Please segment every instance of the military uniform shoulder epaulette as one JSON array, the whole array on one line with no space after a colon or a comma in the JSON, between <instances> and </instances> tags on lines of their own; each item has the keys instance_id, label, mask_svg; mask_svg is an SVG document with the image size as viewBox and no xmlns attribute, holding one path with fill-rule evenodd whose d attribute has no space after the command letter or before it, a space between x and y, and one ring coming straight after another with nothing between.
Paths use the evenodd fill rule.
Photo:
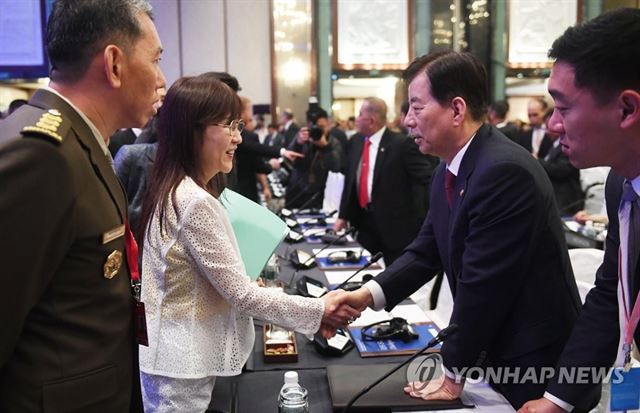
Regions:
<instances>
[{"instance_id":1,"label":"military uniform shoulder epaulette","mask_svg":"<svg viewBox=\"0 0 640 413\"><path fill-rule=\"evenodd\" d=\"M44 137L53 142L61 145L63 139L71 125L69 121L64 119L59 111L55 109L44 110L44 108L40 117L34 124L25 126L21 129L21 134L26 137L34 136L39 137Z\"/></svg>"}]
</instances>

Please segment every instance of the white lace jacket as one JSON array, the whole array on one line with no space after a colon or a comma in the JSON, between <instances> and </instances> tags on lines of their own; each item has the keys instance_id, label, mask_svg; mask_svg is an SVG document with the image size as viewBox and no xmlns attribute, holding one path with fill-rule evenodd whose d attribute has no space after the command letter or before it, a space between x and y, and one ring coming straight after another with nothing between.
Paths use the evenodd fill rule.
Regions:
<instances>
[{"instance_id":1,"label":"white lace jacket","mask_svg":"<svg viewBox=\"0 0 640 413\"><path fill-rule=\"evenodd\" d=\"M255 334L251 316L306 333L313 333L319 329L324 307L322 300L287 295L277 290L257 287L246 275L235 236L222 204L188 177L179 184L176 193L177 217L170 202L165 212L166 220L161 235L157 210L152 220L148 236L144 241L142 285L142 298L146 307L149 347L140 346L140 368L143 372L177 378L200 378L208 376L226 376L239 374L253 347Z\"/></svg>"}]
</instances>

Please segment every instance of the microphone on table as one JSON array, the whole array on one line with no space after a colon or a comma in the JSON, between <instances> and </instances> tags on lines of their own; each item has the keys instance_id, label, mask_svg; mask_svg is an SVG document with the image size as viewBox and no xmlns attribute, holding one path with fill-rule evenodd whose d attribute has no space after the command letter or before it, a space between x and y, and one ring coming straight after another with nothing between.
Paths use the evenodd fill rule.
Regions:
<instances>
[{"instance_id":1,"label":"microphone on table","mask_svg":"<svg viewBox=\"0 0 640 413\"><path fill-rule=\"evenodd\" d=\"M320 193L321 192L315 192L310 198L301 205L298 209L301 210L305 209L308 206L319 197ZM305 193L307 192L303 192L303 194Z\"/></svg>"},{"instance_id":2,"label":"microphone on table","mask_svg":"<svg viewBox=\"0 0 640 413\"><path fill-rule=\"evenodd\" d=\"M313 340L316 350L321 354L334 357L341 356L351 350L354 346L352 341L343 329L337 329L335 338L327 340L320 332L315 333ZM343 287L353 278L359 273L372 265L383 257L383 253L378 252L364 265L357 270L342 283L333 290L337 290ZM325 288L323 293L319 296L321 297L327 294L328 290ZM304 276L298 283L299 284L304 280ZM301 289L300 285L297 289Z\"/></svg>"},{"instance_id":3,"label":"microphone on table","mask_svg":"<svg viewBox=\"0 0 640 413\"><path fill-rule=\"evenodd\" d=\"M315 192L309 199L302 204L298 210L301 210L305 208L318 198L321 192ZM307 185L295 196L287 204L292 204L303 196L303 195L308 194L306 191L309 187L309 185ZM292 211L286 208L282 208L280 212L281 215L287 218L291 216L293 213Z\"/></svg>"},{"instance_id":4,"label":"microphone on table","mask_svg":"<svg viewBox=\"0 0 640 413\"><path fill-rule=\"evenodd\" d=\"M383 253L382 252L378 252L373 256L371 258L365 265L360 268L350 276L344 281L336 287L335 286L334 291L342 288L353 278L362 271L366 269L378 261L383 257Z\"/></svg>"},{"instance_id":5,"label":"microphone on table","mask_svg":"<svg viewBox=\"0 0 640 413\"><path fill-rule=\"evenodd\" d=\"M300 192L286 203L290 205L294 202L301 198L305 194L306 194L308 189L310 188L310 184L304 185L303 179L305 178L305 175L299 175L295 182L291 182L286 186L288 191L290 191L295 188L299 188L302 187ZM278 215L281 217L287 218L292 215L292 211L286 208L282 208ZM289 159L283 158L287 161Z\"/></svg>"},{"instance_id":6,"label":"microphone on table","mask_svg":"<svg viewBox=\"0 0 640 413\"><path fill-rule=\"evenodd\" d=\"M317 255L323 251L339 242L347 236L353 234L355 231L355 227L352 227L336 238L327 244L315 253L311 255L303 261L301 262L297 252L300 250L295 250L290 253L289 261L295 266L297 270L304 268L311 268L315 264L314 259Z\"/></svg>"},{"instance_id":7,"label":"microphone on table","mask_svg":"<svg viewBox=\"0 0 640 413\"><path fill-rule=\"evenodd\" d=\"M326 225L326 219L336 214L339 210L334 210L326 214L322 217L315 218L311 218L304 222L301 222L302 225ZM316 213L321 213L322 211L311 209L307 210L298 210L298 214L304 214L308 213L312 214Z\"/></svg>"},{"instance_id":8,"label":"microphone on table","mask_svg":"<svg viewBox=\"0 0 640 413\"><path fill-rule=\"evenodd\" d=\"M295 269L290 278L286 286L290 286L294 281L296 276L301 269L307 269L312 268L315 264L314 258L323 251L332 246L338 243L347 236L355 232L355 228L352 227L317 251L316 253L309 255L306 252L296 249L291 252L286 260L290 262ZM304 275L298 283L297 290L300 295L308 297L319 297L324 292L326 292L326 287L323 286L321 282L312 279ZM324 290L320 291L317 295L310 295L307 287L307 283L310 283L319 288ZM306 258L300 257L300 251L301 252L309 256ZM318 292L314 288L312 292Z\"/></svg>"},{"instance_id":9,"label":"microphone on table","mask_svg":"<svg viewBox=\"0 0 640 413\"><path fill-rule=\"evenodd\" d=\"M374 382L362 390L350 400L344 408L343 413L347 413L351 407L357 400L368 392L374 387L400 369L408 364L429 349L442 342L457 332L458 328L457 324L452 324L440 331L438 335L431 340L429 342L426 346L417 352L411 357L392 369Z\"/></svg>"},{"instance_id":10,"label":"microphone on table","mask_svg":"<svg viewBox=\"0 0 640 413\"><path fill-rule=\"evenodd\" d=\"M286 239L287 242L292 243L298 242L302 240L304 236L303 233L292 230L298 225L298 222L291 218L294 212L284 209L280 211L282 212L286 210L286 214L282 214L285 222L290 229ZM326 225L326 219L336 214L339 211L335 210L320 218L312 218L300 224L315 225L317 224L322 225ZM330 230L326 230L322 235L322 242L327 243L333 241L337 235ZM308 211L314 211L313 209ZM298 211L299 214L302 211Z\"/></svg>"}]
</instances>

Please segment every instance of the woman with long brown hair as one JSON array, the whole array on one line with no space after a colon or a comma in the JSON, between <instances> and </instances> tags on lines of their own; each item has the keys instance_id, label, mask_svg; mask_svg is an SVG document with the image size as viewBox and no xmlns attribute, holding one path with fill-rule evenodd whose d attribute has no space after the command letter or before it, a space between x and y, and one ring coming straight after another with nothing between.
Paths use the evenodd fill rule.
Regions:
<instances>
[{"instance_id":1,"label":"woman with long brown hair","mask_svg":"<svg viewBox=\"0 0 640 413\"><path fill-rule=\"evenodd\" d=\"M143 277L142 299L146 305L149 347L140 347L140 366L145 410L156 412L203 412L208 408L216 376L238 375L253 348L254 338L253 316L305 333L315 333L322 325L341 326L347 319L357 316L358 312L340 304L339 292L317 299L290 296L272 289L260 288L247 277L234 234L224 207L219 199L224 188L224 174L232 169L234 152L241 141L240 132L244 124L238 120L241 109L240 99L227 85L209 76L180 78L168 91L160 117L158 150L141 217L143 248Z\"/></svg>"}]
</instances>

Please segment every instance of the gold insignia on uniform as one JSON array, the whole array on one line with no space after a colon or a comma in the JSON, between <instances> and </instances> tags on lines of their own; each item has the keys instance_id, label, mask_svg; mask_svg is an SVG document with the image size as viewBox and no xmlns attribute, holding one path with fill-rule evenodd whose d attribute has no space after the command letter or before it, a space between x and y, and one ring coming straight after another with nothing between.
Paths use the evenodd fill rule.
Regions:
<instances>
[{"instance_id":1,"label":"gold insignia on uniform","mask_svg":"<svg viewBox=\"0 0 640 413\"><path fill-rule=\"evenodd\" d=\"M112 279L118 272L122 264L123 256L122 252L118 250L114 250L108 257L104 265L104 277L108 279Z\"/></svg>"},{"instance_id":2,"label":"gold insignia on uniform","mask_svg":"<svg viewBox=\"0 0 640 413\"><path fill-rule=\"evenodd\" d=\"M43 113L35 125L29 126L25 126L22 130L23 133L35 133L52 138L58 142L62 142L62 137L59 133L59 129L62 123L61 113L55 109L51 109L47 112Z\"/></svg>"}]
</instances>

